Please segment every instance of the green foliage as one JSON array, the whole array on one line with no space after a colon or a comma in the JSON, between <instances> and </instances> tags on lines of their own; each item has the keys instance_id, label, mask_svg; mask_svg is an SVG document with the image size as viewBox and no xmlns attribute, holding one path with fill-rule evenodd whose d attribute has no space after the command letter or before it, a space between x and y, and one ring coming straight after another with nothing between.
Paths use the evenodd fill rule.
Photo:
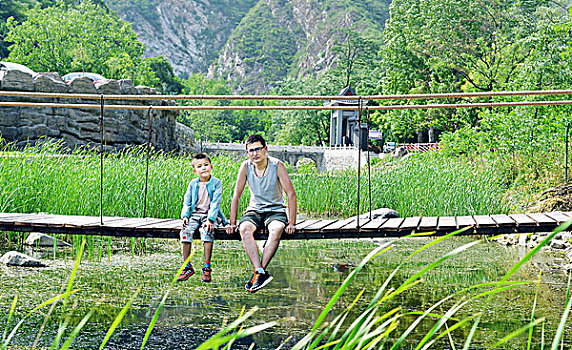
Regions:
<instances>
[{"instance_id":1,"label":"green foliage","mask_svg":"<svg viewBox=\"0 0 572 350\"><path fill-rule=\"evenodd\" d=\"M198 134L196 138L204 141L221 142L228 142L243 141L251 134L255 133L264 134L268 123L268 113L265 111L246 110L206 111L196 110L198 111L182 111L179 117L179 121L189 126ZM208 79L202 74L196 74L183 81L183 94L196 95L228 95L232 94L231 89L222 79ZM254 106L266 103L265 102L251 101L240 101L218 100L212 101L206 100L200 101L184 101L178 102L182 105L191 105L204 106L208 105L227 106ZM267 102L268 105L273 102Z\"/></svg>"},{"instance_id":2,"label":"green foliage","mask_svg":"<svg viewBox=\"0 0 572 350\"><path fill-rule=\"evenodd\" d=\"M27 19L21 23L12 18L8 19L7 26L9 31L6 40L14 43L10 47L9 60L24 64L37 71L56 71L62 75L72 71L86 71L100 73L110 78L123 78L123 74L139 64L143 50L143 46L137 39L137 35L133 32L129 23L120 20L115 16L109 13L107 9L91 2L83 2L77 6L69 6L59 1L56 6L42 9L34 8L27 13Z\"/></svg>"}]
</instances>

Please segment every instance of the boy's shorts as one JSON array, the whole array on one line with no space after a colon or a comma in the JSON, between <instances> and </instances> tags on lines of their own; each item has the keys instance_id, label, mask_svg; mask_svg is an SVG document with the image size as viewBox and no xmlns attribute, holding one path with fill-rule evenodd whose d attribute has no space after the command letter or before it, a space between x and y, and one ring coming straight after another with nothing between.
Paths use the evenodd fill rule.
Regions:
<instances>
[{"instance_id":1,"label":"boy's shorts","mask_svg":"<svg viewBox=\"0 0 572 350\"><path fill-rule=\"evenodd\" d=\"M199 233L200 231L201 241L206 242L214 242L214 232L208 232L205 230L200 229L206 221L208 217L207 214L192 214L190 218L186 227L180 231L180 238L181 242L192 243L193 239L193 236L198 229ZM221 223L220 218L217 218L216 222L213 224L216 229Z\"/></svg>"},{"instance_id":2,"label":"boy's shorts","mask_svg":"<svg viewBox=\"0 0 572 350\"><path fill-rule=\"evenodd\" d=\"M268 227L269 223L273 221L278 221L283 223L288 227L288 220L287 216L285 212L278 212L274 211L268 212L258 212L249 210L244 213L241 218L238 226L244 222L250 222L254 224L258 230Z\"/></svg>"}]
</instances>

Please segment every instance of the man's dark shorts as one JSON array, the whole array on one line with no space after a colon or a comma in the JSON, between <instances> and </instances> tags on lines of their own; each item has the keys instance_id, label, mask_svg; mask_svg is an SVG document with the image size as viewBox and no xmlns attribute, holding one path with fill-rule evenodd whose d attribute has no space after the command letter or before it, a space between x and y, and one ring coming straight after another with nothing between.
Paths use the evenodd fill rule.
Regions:
<instances>
[{"instance_id":1,"label":"man's dark shorts","mask_svg":"<svg viewBox=\"0 0 572 350\"><path fill-rule=\"evenodd\" d=\"M239 227L244 222L250 222L254 224L258 230L268 227L268 224L273 221L278 221L284 223L285 226L288 226L288 219L285 212L266 212L246 211L242 216L239 223Z\"/></svg>"}]
</instances>

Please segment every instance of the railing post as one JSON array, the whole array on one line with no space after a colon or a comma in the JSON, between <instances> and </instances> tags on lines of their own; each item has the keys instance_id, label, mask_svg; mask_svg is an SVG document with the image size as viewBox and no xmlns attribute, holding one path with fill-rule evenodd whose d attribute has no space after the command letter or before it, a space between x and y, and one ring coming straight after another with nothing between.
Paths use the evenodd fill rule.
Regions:
<instances>
[{"instance_id":1,"label":"railing post","mask_svg":"<svg viewBox=\"0 0 572 350\"><path fill-rule=\"evenodd\" d=\"M567 184L568 180L568 140L569 130L571 126L572 122L568 122L566 126L565 137L565 181Z\"/></svg>"}]
</instances>

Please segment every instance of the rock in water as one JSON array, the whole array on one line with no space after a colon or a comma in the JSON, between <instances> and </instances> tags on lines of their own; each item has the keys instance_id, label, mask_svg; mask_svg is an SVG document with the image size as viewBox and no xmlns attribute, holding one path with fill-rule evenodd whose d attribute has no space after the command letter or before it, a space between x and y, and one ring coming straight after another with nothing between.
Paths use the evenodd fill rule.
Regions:
<instances>
[{"instance_id":1,"label":"rock in water","mask_svg":"<svg viewBox=\"0 0 572 350\"><path fill-rule=\"evenodd\" d=\"M27 238L25 242L26 245L34 246L49 247L54 247L54 240L56 241L56 245L61 247L62 246L71 246L67 243L59 240L57 240L50 236L45 234L36 232L32 232Z\"/></svg>"},{"instance_id":2,"label":"rock in water","mask_svg":"<svg viewBox=\"0 0 572 350\"><path fill-rule=\"evenodd\" d=\"M15 251L11 251L4 254L0 259L0 263L10 266L29 267L45 267L46 265L41 261L24 254Z\"/></svg>"}]
</instances>

